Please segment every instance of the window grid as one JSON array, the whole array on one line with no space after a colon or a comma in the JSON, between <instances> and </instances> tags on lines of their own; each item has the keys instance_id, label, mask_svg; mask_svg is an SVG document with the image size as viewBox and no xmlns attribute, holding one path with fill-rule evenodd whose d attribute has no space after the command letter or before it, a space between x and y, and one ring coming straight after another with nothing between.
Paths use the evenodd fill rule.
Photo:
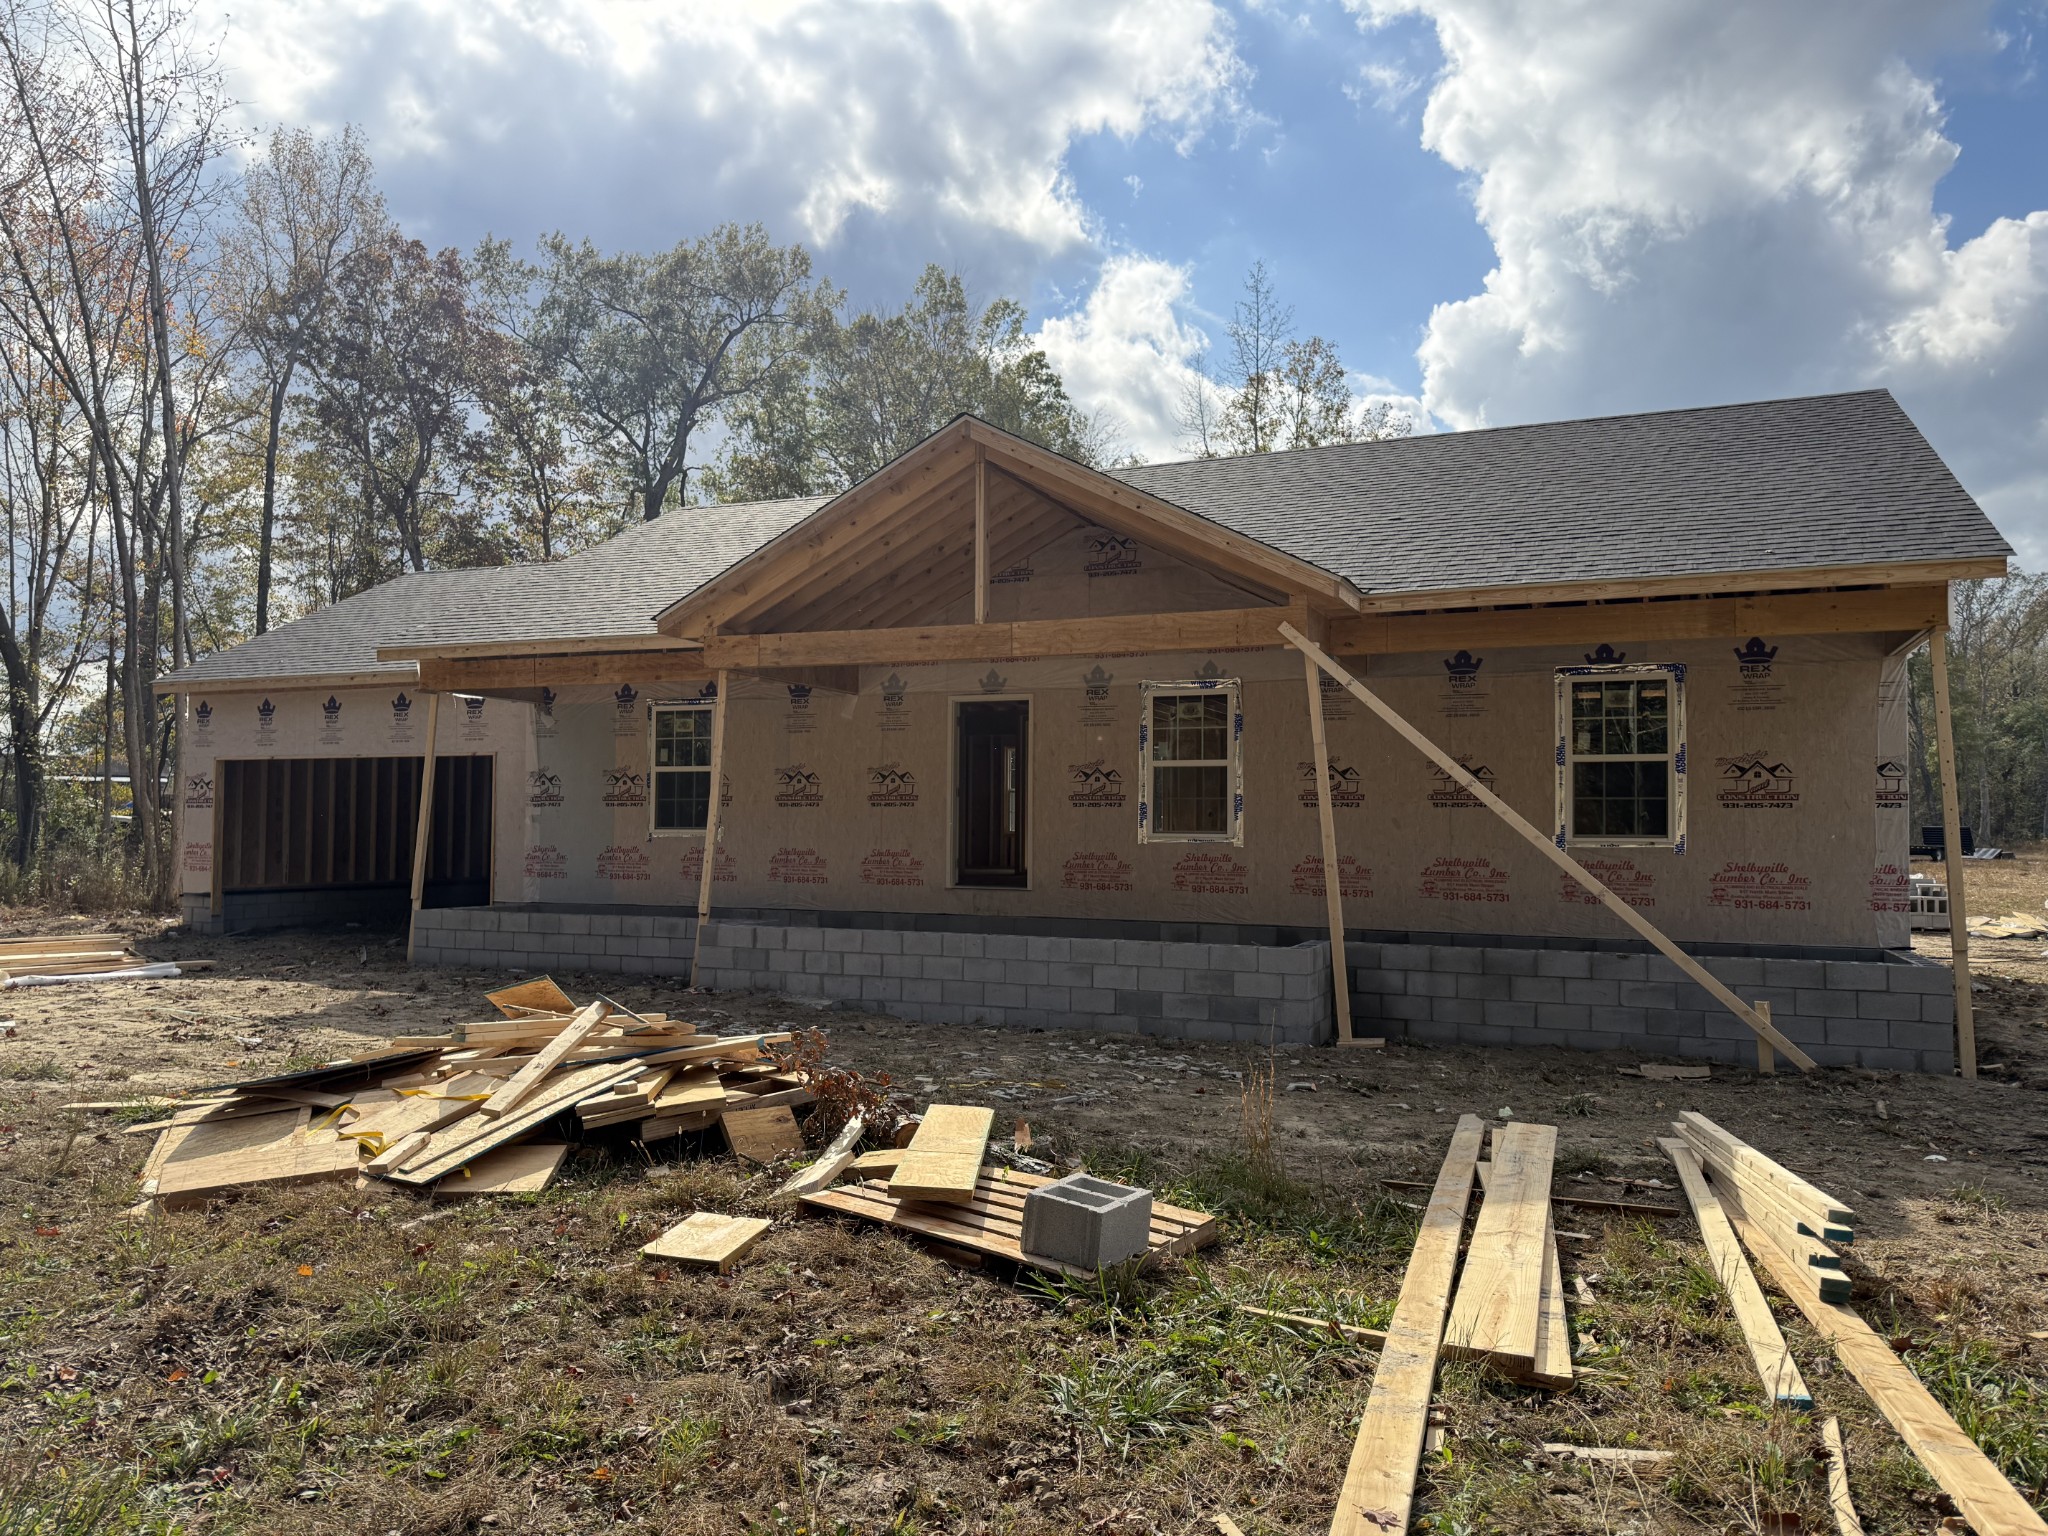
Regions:
<instances>
[{"instance_id":1,"label":"window grid","mask_svg":"<svg viewBox=\"0 0 2048 1536\"><path fill-rule=\"evenodd\" d=\"M651 737L652 825L655 832L701 831L707 826L710 801L712 710L708 704L683 706L654 706Z\"/></svg>"},{"instance_id":2,"label":"window grid","mask_svg":"<svg viewBox=\"0 0 2048 1536\"><path fill-rule=\"evenodd\" d=\"M1140 802L1140 840L1242 843L1241 717L1235 680L1186 684L1145 684L1141 736L1145 793Z\"/></svg>"},{"instance_id":3,"label":"window grid","mask_svg":"<svg viewBox=\"0 0 2048 1536\"><path fill-rule=\"evenodd\" d=\"M1565 669L1558 674L1558 846L1570 843L1623 846L1665 846L1684 851L1684 794L1683 667L1663 666L1593 666Z\"/></svg>"}]
</instances>

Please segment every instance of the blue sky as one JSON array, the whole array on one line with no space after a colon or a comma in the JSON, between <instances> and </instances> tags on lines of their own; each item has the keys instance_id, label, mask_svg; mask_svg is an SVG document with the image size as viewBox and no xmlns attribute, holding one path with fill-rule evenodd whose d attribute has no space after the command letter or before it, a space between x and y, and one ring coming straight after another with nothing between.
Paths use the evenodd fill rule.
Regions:
<instances>
[{"instance_id":1,"label":"blue sky","mask_svg":"<svg viewBox=\"0 0 2048 1536\"><path fill-rule=\"evenodd\" d=\"M957 268L980 296L1019 295L1076 395L1148 458L1177 455L1176 407L1256 260L1263 259L1300 329L1335 341L1360 396L1396 399L1437 430L1873 385L1891 387L2033 566L2048 557L2048 0L1237 0L757 0L746 7L682 0L274 0L223 18L228 66L249 123L362 124L396 214L425 239L468 245L488 230L523 243L555 227L614 246L661 247L728 219L761 219L778 238L804 241L857 302L897 302L928 259Z\"/></svg>"}]
</instances>

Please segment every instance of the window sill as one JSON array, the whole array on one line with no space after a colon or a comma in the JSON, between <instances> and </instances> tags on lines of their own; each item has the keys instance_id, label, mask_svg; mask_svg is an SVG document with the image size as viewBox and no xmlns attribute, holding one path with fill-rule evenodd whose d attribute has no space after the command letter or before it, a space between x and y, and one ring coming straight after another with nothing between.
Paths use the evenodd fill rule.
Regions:
<instances>
[{"instance_id":1,"label":"window sill","mask_svg":"<svg viewBox=\"0 0 2048 1536\"><path fill-rule=\"evenodd\" d=\"M702 840L705 835L705 828L677 828L675 829L654 829L650 831L649 840L689 839Z\"/></svg>"}]
</instances>

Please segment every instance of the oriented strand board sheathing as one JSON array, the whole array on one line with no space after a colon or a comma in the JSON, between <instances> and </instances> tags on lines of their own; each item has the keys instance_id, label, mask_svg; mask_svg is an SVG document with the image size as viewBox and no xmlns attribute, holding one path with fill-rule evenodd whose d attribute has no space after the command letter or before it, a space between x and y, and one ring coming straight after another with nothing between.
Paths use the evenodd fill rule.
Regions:
<instances>
[{"instance_id":1,"label":"oriented strand board sheathing","mask_svg":"<svg viewBox=\"0 0 2048 1536\"><path fill-rule=\"evenodd\" d=\"M757 1243L773 1224L767 1218L731 1216L698 1211L640 1249L642 1257L660 1259L693 1267L709 1268L724 1274Z\"/></svg>"},{"instance_id":2,"label":"oriented strand board sheathing","mask_svg":"<svg viewBox=\"0 0 2048 1536\"><path fill-rule=\"evenodd\" d=\"M801 1149L804 1142L793 1113L788 1107L776 1107L727 1112L721 1117L730 1148L741 1157L760 1164L770 1163L783 1154Z\"/></svg>"},{"instance_id":3,"label":"oriented strand board sheathing","mask_svg":"<svg viewBox=\"0 0 2048 1536\"><path fill-rule=\"evenodd\" d=\"M435 1199L457 1199L475 1196L538 1193L551 1183L571 1148L565 1143L526 1143L497 1149L486 1154L440 1181L434 1188Z\"/></svg>"},{"instance_id":4,"label":"oriented strand board sheathing","mask_svg":"<svg viewBox=\"0 0 2048 1536\"><path fill-rule=\"evenodd\" d=\"M927 1111L888 1184L890 1196L899 1199L963 1205L972 1201L994 1119L992 1108L933 1104Z\"/></svg>"}]
</instances>

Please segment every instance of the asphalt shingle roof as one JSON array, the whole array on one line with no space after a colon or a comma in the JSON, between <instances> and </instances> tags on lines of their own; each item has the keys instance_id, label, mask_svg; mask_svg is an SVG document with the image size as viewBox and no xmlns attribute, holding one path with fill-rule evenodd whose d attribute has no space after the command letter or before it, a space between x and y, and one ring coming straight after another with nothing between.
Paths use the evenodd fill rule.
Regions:
<instances>
[{"instance_id":1,"label":"asphalt shingle roof","mask_svg":"<svg viewBox=\"0 0 2048 1536\"><path fill-rule=\"evenodd\" d=\"M1145 466L1113 472L1127 483L1345 578L1365 592L1385 593L2008 556L2012 550L1888 391L1872 391L1452 433L1280 453Z\"/></svg>"},{"instance_id":2,"label":"asphalt shingle roof","mask_svg":"<svg viewBox=\"0 0 2048 1536\"><path fill-rule=\"evenodd\" d=\"M1886 390L1462 432L1115 470L1121 481L1349 580L1363 592L1424 594L1474 588L2009 557L2010 547ZM378 663L378 646L655 634L654 616L825 505L830 498L692 508L636 527L558 564L410 574L194 664L174 676L180 686L344 672L410 675L410 663Z\"/></svg>"}]
</instances>

